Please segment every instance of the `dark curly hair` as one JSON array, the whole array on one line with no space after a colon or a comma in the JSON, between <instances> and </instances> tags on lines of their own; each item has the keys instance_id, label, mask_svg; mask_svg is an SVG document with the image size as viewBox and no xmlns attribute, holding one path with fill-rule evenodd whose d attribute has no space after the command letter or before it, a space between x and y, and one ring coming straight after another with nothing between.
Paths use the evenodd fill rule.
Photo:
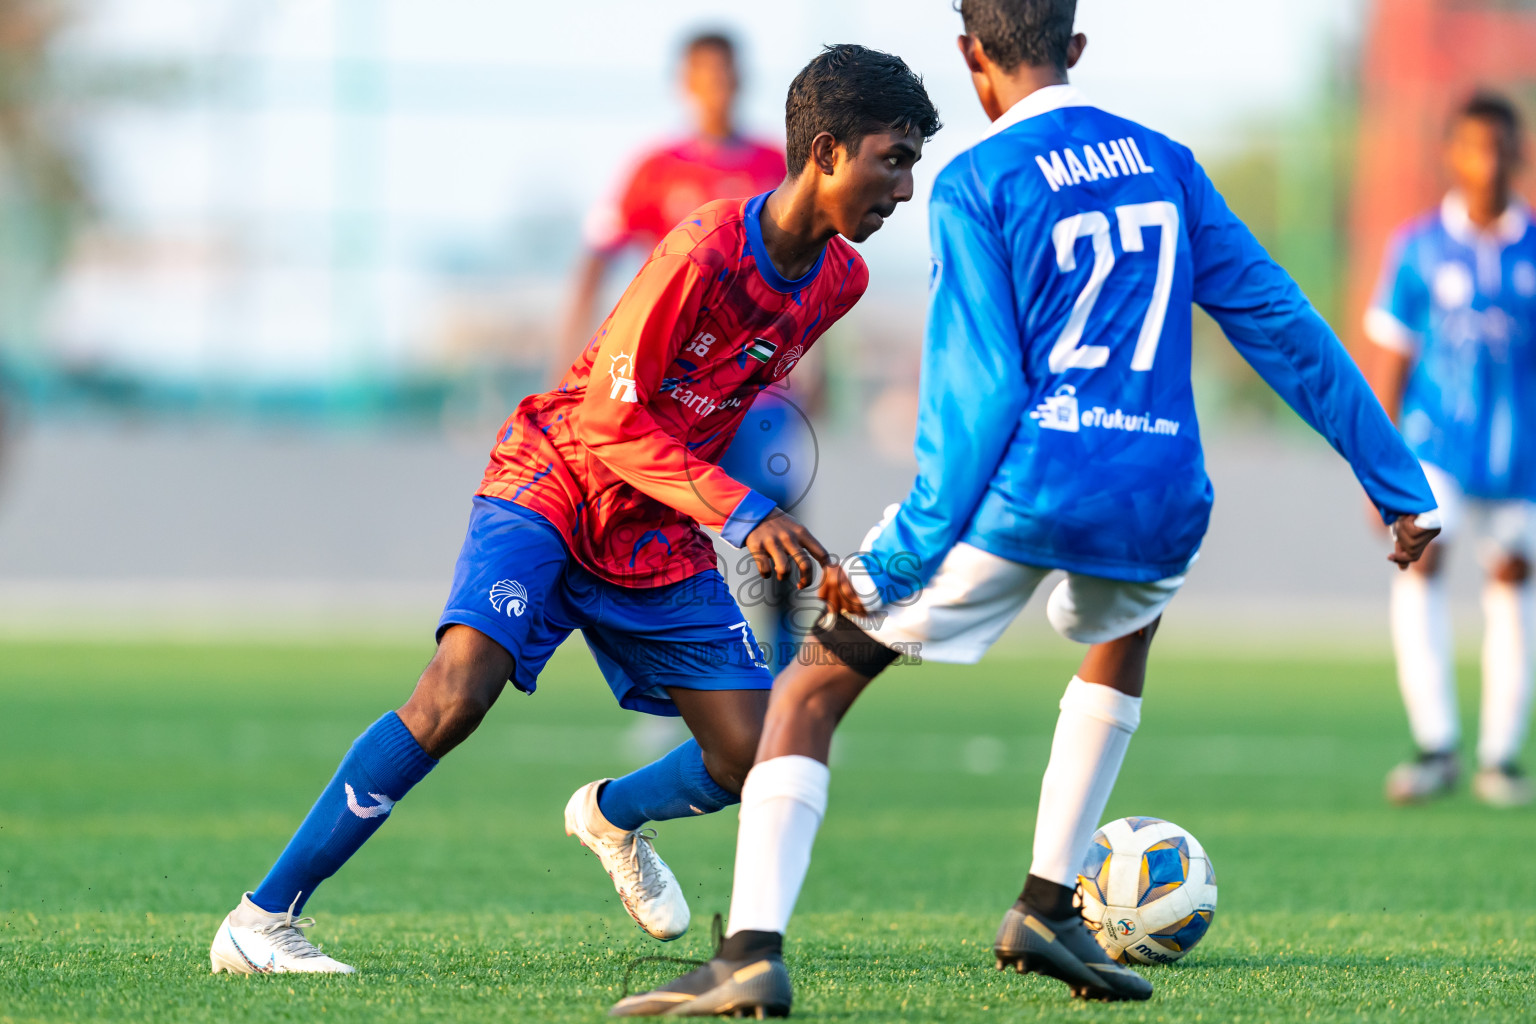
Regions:
<instances>
[{"instance_id":1,"label":"dark curly hair","mask_svg":"<svg viewBox=\"0 0 1536 1024\"><path fill-rule=\"evenodd\" d=\"M827 132L854 154L864 136L879 131L919 131L926 141L941 128L938 112L926 92L921 78L896 56L854 44L827 45L792 81L786 103L786 163L791 174L798 174L809 159L812 139L821 132Z\"/></svg>"}]
</instances>

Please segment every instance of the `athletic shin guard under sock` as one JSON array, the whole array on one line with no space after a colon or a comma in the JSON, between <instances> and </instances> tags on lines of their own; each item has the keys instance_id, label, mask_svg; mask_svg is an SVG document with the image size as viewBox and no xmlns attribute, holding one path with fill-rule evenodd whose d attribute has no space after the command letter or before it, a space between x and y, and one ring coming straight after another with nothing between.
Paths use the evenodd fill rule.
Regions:
<instances>
[{"instance_id":1,"label":"athletic shin guard under sock","mask_svg":"<svg viewBox=\"0 0 1536 1024\"><path fill-rule=\"evenodd\" d=\"M744 784L727 937L750 931L782 934L785 930L809 867L812 845L826 808L829 779L828 766L807 756L788 755L760 762L751 770Z\"/></svg>"},{"instance_id":2,"label":"athletic shin guard under sock","mask_svg":"<svg viewBox=\"0 0 1536 1024\"><path fill-rule=\"evenodd\" d=\"M334 874L386 820L395 804L438 763L426 754L393 710L382 717L353 742L335 774L251 898L256 905L269 912L301 911L319 883Z\"/></svg>"},{"instance_id":3,"label":"athletic shin guard under sock","mask_svg":"<svg viewBox=\"0 0 1536 1024\"><path fill-rule=\"evenodd\" d=\"M1129 696L1110 687L1086 682L1074 675L1060 703L1060 713L1042 786L1036 825L1030 874L1063 886L1073 887L1089 842L1101 818L1121 766L1130 739L1139 724L1141 698Z\"/></svg>"},{"instance_id":4,"label":"athletic shin guard under sock","mask_svg":"<svg viewBox=\"0 0 1536 1024\"><path fill-rule=\"evenodd\" d=\"M1075 889L1031 874L1027 879L1018 902L1028 909L1050 920L1062 920L1080 913L1074 905Z\"/></svg>"},{"instance_id":5,"label":"athletic shin guard under sock","mask_svg":"<svg viewBox=\"0 0 1536 1024\"><path fill-rule=\"evenodd\" d=\"M720 786L709 774L704 764L702 751L696 740L690 738L662 758L627 775L609 782L602 788L598 798L599 810L611 825L626 831L638 829L648 822L712 813L739 802L739 797Z\"/></svg>"},{"instance_id":6,"label":"athletic shin guard under sock","mask_svg":"<svg viewBox=\"0 0 1536 1024\"><path fill-rule=\"evenodd\" d=\"M1390 620L1400 690L1415 743L1422 753L1442 753L1454 751L1459 739L1459 721L1455 691L1451 627L1445 581L1441 576L1429 577L1415 570L1394 574L1390 594Z\"/></svg>"},{"instance_id":7,"label":"athletic shin guard under sock","mask_svg":"<svg viewBox=\"0 0 1536 1024\"><path fill-rule=\"evenodd\" d=\"M1531 711L1532 681L1529 646L1532 623L1532 585L1490 581L1485 585L1482 603L1485 622L1485 634L1482 655L1482 679L1481 712L1478 746L1478 763L1481 768L1498 768L1515 762L1525 739Z\"/></svg>"}]
</instances>

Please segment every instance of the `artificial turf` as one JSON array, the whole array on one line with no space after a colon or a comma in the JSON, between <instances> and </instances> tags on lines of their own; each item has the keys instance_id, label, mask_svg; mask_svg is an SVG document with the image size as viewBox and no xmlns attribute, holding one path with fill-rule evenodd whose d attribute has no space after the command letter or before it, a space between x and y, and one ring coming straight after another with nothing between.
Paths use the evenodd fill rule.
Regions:
<instances>
[{"instance_id":1,"label":"artificial turf","mask_svg":"<svg viewBox=\"0 0 1536 1024\"><path fill-rule=\"evenodd\" d=\"M668 947L649 940L629 921L593 858L562 833L561 807L579 783L624 771L667 737L617 709L579 646L560 653L533 698L508 692L479 733L414 791L375 839L310 902L318 942L359 969L355 977L210 976L206 948L222 915L259 879L354 736L406 693L429 652L419 647L0 644L0 1021L480 1020L597 1021L618 996L627 964L644 954L707 955L710 914L727 909L735 814L661 824L659 848L693 896L694 929ZM801 1017L832 1020L1114 1020L1118 1021L1525 1020L1536 1014L1536 813L1491 811L1460 795L1433 806L1399 811L1381 803L1381 775L1407 746L1387 662L1154 656L1143 721L1108 813L1164 816L1195 832L1211 853L1220 884L1220 907L1206 940L1178 966L1145 969L1158 988L1148 1004L1101 1006L1070 1001L1060 983L994 971L986 947L1027 866L1033 809L1059 694L1073 665L1056 649L1042 658L993 656L975 669L929 665L890 671L851 715L835 752L832 802L786 950ZM671 977L674 964L639 965L636 984Z\"/></svg>"}]
</instances>

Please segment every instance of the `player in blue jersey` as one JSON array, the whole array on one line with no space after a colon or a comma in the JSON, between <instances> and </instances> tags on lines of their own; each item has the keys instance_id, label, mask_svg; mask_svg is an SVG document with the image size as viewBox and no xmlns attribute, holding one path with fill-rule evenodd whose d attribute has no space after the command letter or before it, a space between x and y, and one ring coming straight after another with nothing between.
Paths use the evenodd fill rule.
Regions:
<instances>
[{"instance_id":1,"label":"player in blue jersey","mask_svg":"<svg viewBox=\"0 0 1536 1024\"><path fill-rule=\"evenodd\" d=\"M1079 997L1144 1000L1151 984L1104 954L1072 904L1076 877L1139 719L1146 662L1156 624L1198 552L1212 504L1190 385L1191 302L1201 303L1254 368L1346 458L1396 540L1393 563L1414 563L1437 531L1434 496L1418 465L1336 336L1226 205L1187 149L1134 122L1098 110L1066 80L1087 39L1072 32L1075 0L963 0L961 48L993 131L939 173L930 206L934 269L922 372L916 485L871 536L861 566L830 569L819 588L829 610L800 659L777 678L756 761L744 785L729 926L713 960L660 989L623 1000L613 1013L691 1015L748 1010L787 1013L792 995L780 948L827 801L829 744L838 721L873 677L915 644L929 660L976 662L1052 569L1067 571L1046 605L1056 630L1091 647L1064 695L1041 791L1030 874L1019 899L1006 913L994 944L997 963L1062 979Z\"/></svg>"},{"instance_id":2,"label":"player in blue jersey","mask_svg":"<svg viewBox=\"0 0 1536 1024\"><path fill-rule=\"evenodd\" d=\"M1514 106L1500 96L1481 94L1464 103L1452 120L1445 152L1453 186L1437 210L1409 222L1393 241L1365 327L1371 342L1365 366L1382 404L1394 416L1435 491L1448 541L1472 527L1487 575L1483 596L1482 708L1473 793L1489 804L1508 806L1532 802L1532 786L1516 765L1530 718L1533 530L1536 526L1536 235L1529 209L1512 191L1521 160L1521 128ZM1393 582L1391 621L1400 685L1419 757L1393 769L1386 781L1387 798L1404 804L1450 792L1459 777L1459 735L1449 611L1439 551L1435 551Z\"/></svg>"}]
</instances>

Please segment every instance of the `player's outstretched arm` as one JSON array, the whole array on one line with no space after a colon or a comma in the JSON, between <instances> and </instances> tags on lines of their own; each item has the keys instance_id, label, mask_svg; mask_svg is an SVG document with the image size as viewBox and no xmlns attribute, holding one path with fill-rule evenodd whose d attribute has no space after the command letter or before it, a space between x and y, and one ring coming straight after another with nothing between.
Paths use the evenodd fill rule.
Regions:
<instances>
[{"instance_id":1,"label":"player's outstretched arm","mask_svg":"<svg viewBox=\"0 0 1536 1024\"><path fill-rule=\"evenodd\" d=\"M1217 321L1234 347L1295 412L1344 456L1386 524L1434 510L1437 504L1420 467L1348 352L1288 274L1270 258L1244 224L1232 213L1193 158L1187 180L1188 226L1194 275L1193 298Z\"/></svg>"},{"instance_id":2,"label":"player's outstretched arm","mask_svg":"<svg viewBox=\"0 0 1536 1024\"><path fill-rule=\"evenodd\" d=\"M1368 385L1379 401L1388 417L1395 423L1399 420L1406 382L1414 363L1411 355L1370 338L1358 354L1357 359ZM1383 525L1375 500L1368 500L1369 516L1379 530Z\"/></svg>"}]
</instances>

